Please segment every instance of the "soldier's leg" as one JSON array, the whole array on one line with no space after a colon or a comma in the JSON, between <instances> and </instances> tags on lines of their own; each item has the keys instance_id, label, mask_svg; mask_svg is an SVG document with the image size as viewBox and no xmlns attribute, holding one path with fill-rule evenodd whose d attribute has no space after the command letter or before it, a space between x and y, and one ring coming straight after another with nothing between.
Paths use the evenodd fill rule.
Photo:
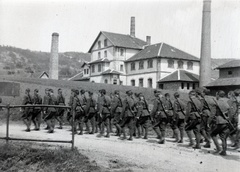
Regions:
<instances>
[{"instance_id":1,"label":"soldier's leg","mask_svg":"<svg viewBox=\"0 0 240 172\"><path fill-rule=\"evenodd\" d=\"M218 140L217 135L218 135L220 130L219 129L219 125L216 125L214 129L212 130L211 135L213 141L216 147L216 152L214 153L219 153L221 150Z\"/></svg>"},{"instance_id":2,"label":"soldier's leg","mask_svg":"<svg viewBox=\"0 0 240 172\"><path fill-rule=\"evenodd\" d=\"M178 143L183 143L184 132L185 124L184 119L178 119L178 126L180 134L180 141L179 139Z\"/></svg>"},{"instance_id":3,"label":"soldier's leg","mask_svg":"<svg viewBox=\"0 0 240 172\"><path fill-rule=\"evenodd\" d=\"M196 124L193 130L196 140L196 145L192 148L197 149L201 149L200 142L201 138L200 129L200 124Z\"/></svg>"},{"instance_id":4,"label":"soldier's leg","mask_svg":"<svg viewBox=\"0 0 240 172\"><path fill-rule=\"evenodd\" d=\"M141 127L142 127L141 123L142 117L139 117L141 118L137 120L136 123L137 133L135 134L137 134L136 138L141 138Z\"/></svg>"},{"instance_id":5,"label":"soldier's leg","mask_svg":"<svg viewBox=\"0 0 240 172\"><path fill-rule=\"evenodd\" d=\"M91 124L91 130L89 134L94 134L95 132L95 124L96 126L95 121L95 114L94 113L90 113L89 116L89 120Z\"/></svg>"},{"instance_id":6,"label":"soldier's leg","mask_svg":"<svg viewBox=\"0 0 240 172\"><path fill-rule=\"evenodd\" d=\"M106 127L106 131L107 133L105 137L109 138L110 136L110 114L106 114L105 116L106 116L104 123L105 127Z\"/></svg>"},{"instance_id":7,"label":"soldier's leg","mask_svg":"<svg viewBox=\"0 0 240 172\"><path fill-rule=\"evenodd\" d=\"M167 118L162 118L161 122L160 123L160 127L159 125L161 134L161 140L160 138L159 144L164 144L165 142L165 133L167 121Z\"/></svg>"},{"instance_id":8,"label":"soldier's leg","mask_svg":"<svg viewBox=\"0 0 240 172\"><path fill-rule=\"evenodd\" d=\"M133 117L129 117L128 124L129 132L130 136L129 136L128 140L132 141L133 139L133 135L135 127L136 129L136 124Z\"/></svg>"},{"instance_id":9,"label":"soldier's leg","mask_svg":"<svg viewBox=\"0 0 240 172\"><path fill-rule=\"evenodd\" d=\"M79 135L83 135L83 130L84 120L84 116L81 114L79 118L79 131L80 129Z\"/></svg>"},{"instance_id":10,"label":"soldier's leg","mask_svg":"<svg viewBox=\"0 0 240 172\"><path fill-rule=\"evenodd\" d=\"M25 111L23 114L22 119L23 117L23 121L26 126L26 130L24 131L29 132L30 132L30 127L28 119L28 112Z\"/></svg>"},{"instance_id":11,"label":"soldier's leg","mask_svg":"<svg viewBox=\"0 0 240 172\"><path fill-rule=\"evenodd\" d=\"M148 139L148 129L150 125L150 121L151 122L149 117L145 117L145 120L143 125L142 125L145 131L144 132L144 139Z\"/></svg>"},{"instance_id":12,"label":"soldier's leg","mask_svg":"<svg viewBox=\"0 0 240 172\"><path fill-rule=\"evenodd\" d=\"M157 138L160 139L162 138L160 130L160 126L159 128L160 124L160 118L156 118L154 124L153 125L153 129L157 135Z\"/></svg>"},{"instance_id":13,"label":"soldier's leg","mask_svg":"<svg viewBox=\"0 0 240 172\"><path fill-rule=\"evenodd\" d=\"M220 138L222 142L222 152L221 150L220 155L224 156L228 155L226 154L227 148L227 138L229 134L229 130L227 125L226 124L222 124L220 133L219 134Z\"/></svg>"},{"instance_id":14,"label":"soldier's leg","mask_svg":"<svg viewBox=\"0 0 240 172\"><path fill-rule=\"evenodd\" d=\"M202 119L200 126L200 131L206 142L207 143L203 146L206 148L210 148L211 147L210 142L209 131L208 127L209 128L207 124L208 118L209 117L203 116Z\"/></svg>"}]
</instances>

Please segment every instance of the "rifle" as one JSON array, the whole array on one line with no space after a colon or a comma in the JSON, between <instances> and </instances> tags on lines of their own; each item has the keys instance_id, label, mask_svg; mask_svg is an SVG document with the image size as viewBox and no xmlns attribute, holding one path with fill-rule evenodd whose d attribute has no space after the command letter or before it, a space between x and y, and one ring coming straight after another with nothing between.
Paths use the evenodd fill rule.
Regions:
<instances>
[{"instance_id":1,"label":"rifle","mask_svg":"<svg viewBox=\"0 0 240 172\"><path fill-rule=\"evenodd\" d=\"M195 110L196 111L197 111L198 115L199 113L200 118L202 113L201 112L196 106L191 97L189 97L190 100L193 105L193 106Z\"/></svg>"},{"instance_id":2,"label":"rifle","mask_svg":"<svg viewBox=\"0 0 240 172\"><path fill-rule=\"evenodd\" d=\"M78 101L76 108L78 107L79 104L79 106L81 111L84 112L84 110L82 106L78 97L76 95L76 97ZM76 109L75 108L75 110L76 110Z\"/></svg>"},{"instance_id":3,"label":"rifle","mask_svg":"<svg viewBox=\"0 0 240 172\"><path fill-rule=\"evenodd\" d=\"M162 102L160 99L160 98L157 99L159 100L161 107L162 105L162 108L166 116L168 116L167 112L166 112Z\"/></svg>"},{"instance_id":4,"label":"rifle","mask_svg":"<svg viewBox=\"0 0 240 172\"><path fill-rule=\"evenodd\" d=\"M235 132L236 129L229 119L226 117L225 113L223 113L216 100L214 98L213 100L216 104L216 106L219 110L223 118L228 122L228 126L230 130L230 134L231 133Z\"/></svg>"},{"instance_id":5,"label":"rifle","mask_svg":"<svg viewBox=\"0 0 240 172\"><path fill-rule=\"evenodd\" d=\"M177 98L176 99L177 103L179 104L180 110L183 114L185 117L186 115L183 110L180 103L179 102Z\"/></svg>"}]
</instances>

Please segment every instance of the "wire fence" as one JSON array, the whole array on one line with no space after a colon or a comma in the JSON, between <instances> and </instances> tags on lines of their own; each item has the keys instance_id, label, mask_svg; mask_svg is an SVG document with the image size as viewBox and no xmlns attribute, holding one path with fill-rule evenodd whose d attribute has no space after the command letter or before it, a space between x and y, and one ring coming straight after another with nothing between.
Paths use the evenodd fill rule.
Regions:
<instances>
[{"instance_id":1,"label":"wire fence","mask_svg":"<svg viewBox=\"0 0 240 172\"><path fill-rule=\"evenodd\" d=\"M64 143L71 143L72 146L71 147L72 151L74 148L74 135L75 135L74 131L74 127L72 127L72 139L70 140L51 140L37 139L19 138L9 137L9 128L10 114L11 116L10 110L14 108L23 108L30 107L28 108L40 107L42 108L47 107L60 108L71 109L71 107L69 106L51 105L0 105L0 108L4 108L8 110L7 111L6 116L7 114L6 123L6 137L0 137L0 139L6 140L6 144L8 144L9 140L18 141L23 141L40 142L47 142ZM72 124L74 124L75 112L75 110L73 110L72 113Z\"/></svg>"}]
</instances>

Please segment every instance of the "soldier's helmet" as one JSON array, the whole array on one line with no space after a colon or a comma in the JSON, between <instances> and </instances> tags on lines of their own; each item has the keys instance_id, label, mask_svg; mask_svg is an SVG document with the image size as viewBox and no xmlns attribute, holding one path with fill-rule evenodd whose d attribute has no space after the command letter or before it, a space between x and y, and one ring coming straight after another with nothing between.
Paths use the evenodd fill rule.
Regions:
<instances>
[{"instance_id":1,"label":"soldier's helmet","mask_svg":"<svg viewBox=\"0 0 240 172\"><path fill-rule=\"evenodd\" d=\"M76 95L79 95L79 90L76 90L74 91Z\"/></svg>"},{"instance_id":2,"label":"soldier's helmet","mask_svg":"<svg viewBox=\"0 0 240 172\"><path fill-rule=\"evenodd\" d=\"M174 95L175 98L179 98L180 96L178 92L175 92Z\"/></svg>"},{"instance_id":3,"label":"soldier's helmet","mask_svg":"<svg viewBox=\"0 0 240 172\"><path fill-rule=\"evenodd\" d=\"M35 89L34 92L38 93L40 91L37 89Z\"/></svg>"},{"instance_id":4,"label":"soldier's helmet","mask_svg":"<svg viewBox=\"0 0 240 172\"><path fill-rule=\"evenodd\" d=\"M189 92L189 96L196 96L196 91L193 90Z\"/></svg>"},{"instance_id":5,"label":"soldier's helmet","mask_svg":"<svg viewBox=\"0 0 240 172\"><path fill-rule=\"evenodd\" d=\"M196 88L195 91L198 95L202 95L203 89L199 88Z\"/></svg>"},{"instance_id":6,"label":"soldier's helmet","mask_svg":"<svg viewBox=\"0 0 240 172\"><path fill-rule=\"evenodd\" d=\"M102 94L106 94L106 90L104 89L102 89L101 92Z\"/></svg>"},{"instance_id":7,"label":"soldier's helmet","mask_svg":"<svg viewBox=\"0 0 240 172\"><path fill-rule=\"evenodd\" d=\"M84 94L85 92L86 91L82 89L80 92L82 93L80 94Z\"/></svg>"},{"instance_id":8,"label":"soldier's helmet","mask_svg":"<svg viewBox=\"0 0 240 172\"><path fill-rule=\"evenodd\" d=\"M54 92L53 89L49 89L49 92L52 93Z\"/></svg>"},{"instance_id":9,"label":"soldier's helmet","mask_svg":"<svg viewBox=\"0 0 240 172\"><path fill-rule=\"evenodd\" d=\"M30 89L28 87L25 91L29 93L30 91Z\"/></svg>"},{"instance_id":10,"label":"soldier's helmet","mask_svg":"<svg viewBox=\"0 0 240 172\"><path fill-rule=\"evenodd\" d=\"M93 95L93 92L89 91L88 92L89 95Z\"/></svg>"},{"instance_id":11,"label":"soldier's helmet","mask_svg":"<svg viewBox=\"0 0 240 172\"><path fill-rule=\"evenodd\" d=\"M115 94L119 95L120 94L119 90L115 90L114 93Z\"/></svg>"},{"instance_id":12,"label":"soldier's helmet","mask_svg":"<svg viewBox=\"0 0 240 172\"><path fill-rule=\"evenodd\" d=\"M218 93L218 96L221 97L225 97L225 92L222 90L221 89Z\"/></svg>"},{"instance_id":13,"label":"soldier's helmet","mask_svg":"<svg viewBox=\"0 0 240 172\"><path fill-rule=\"evenodd\" d=\"M235 91L234 89L235 96L239 96L240 94L240 89L236 89Z\"/></svg>"},{"instance_id":14,"label":"soldier's helmet","mask_svg":"<svg viewBox=\"0 0 240 172\"><path fill-rule=\"evenodd\" d=\"M127 91L126 92L127 95L132 95L134 93L130 90L129 90Z\"/></svg>"},{"instance_id":15,"label":"soldier's helmet","mask_svg":"<svg viewBox=\"0 0 240 172\"><path fill-rule=\"evenodd\" d=\"M138 96L139 97L143 97L144 99L144 97L143 93L139 93Z\"/></svg>"}]
</instances>

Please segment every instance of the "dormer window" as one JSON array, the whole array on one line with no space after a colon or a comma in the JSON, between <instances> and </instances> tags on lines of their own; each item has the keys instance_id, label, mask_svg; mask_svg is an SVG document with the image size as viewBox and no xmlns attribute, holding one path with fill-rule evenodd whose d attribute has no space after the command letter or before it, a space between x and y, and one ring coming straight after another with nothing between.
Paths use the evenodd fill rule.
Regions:
<instances>
[{"instance_id":1,"label":"dormer window","mask_svg":"<svg viewBox=\"0 0 240 172\"><path fill-rule=\"evenodd\" d=\"M189 70L193 70L193 62L189 62L191 61L187 62L187 69Z\"/></svg>"},{"instance_id":2,"label":"dormer window","mask_svg":"<svg viewBox=\"0 0 240 172\"><path fill-rule=\"evenodd\" d=\"M168 68L174 68L174 60L170 59L168 61Z\"/></svg>"},{"instance_id":3,"label":"dormer window","mask_svg":"<svg viewBox=\"0 0 240 172\"><path fill-rule=\"evenodd\" d=\"M101 47L101 41L98 41L98 49L102 48Z\"/></svg>"},{"instance_id":4,"label":"dormer window","mask_svg":"<svg viewBox=\"0 0 240 172\"><path fill-rule=\"evenodd\" d=\"M183 61L179 60L181 61L178 61L178 69L183 69Z\"/></svg>"}]
</instances>

